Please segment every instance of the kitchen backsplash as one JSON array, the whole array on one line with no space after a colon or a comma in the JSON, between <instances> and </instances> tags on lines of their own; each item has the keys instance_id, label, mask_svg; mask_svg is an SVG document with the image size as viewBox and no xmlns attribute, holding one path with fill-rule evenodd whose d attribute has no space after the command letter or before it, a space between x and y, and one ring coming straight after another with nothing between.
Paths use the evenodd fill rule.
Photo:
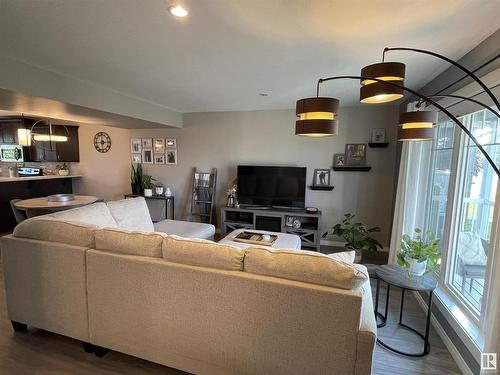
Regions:
<instances>
[{"instance_id":1,"label":"kitchen backsplash","mask_svg":"<svg viewBox=\"0 0 500 375\"><path fill-rule=\"evenodd\" d=\"M21 166L41 168L45 170L51 170L55 173L57 173L57 165L61 165L64 163L48 162L36 162L16 163L12 163L0 162L0 177L8 177L9 173L8 168L12 166L16 166L21 167ZM70 174L79 174L78 170L79 168L79 163L71 163L70 162L66 163L70 170Z\"/></svg>"}]
</instances>

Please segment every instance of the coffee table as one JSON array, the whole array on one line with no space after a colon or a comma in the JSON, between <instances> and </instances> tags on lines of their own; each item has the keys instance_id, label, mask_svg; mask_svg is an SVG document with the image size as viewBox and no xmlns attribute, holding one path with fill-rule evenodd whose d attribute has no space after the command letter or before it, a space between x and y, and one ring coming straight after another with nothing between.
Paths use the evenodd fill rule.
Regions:
<instances>
[{"instance_id":1,"label":"coffee table","mask_svg":"<svg viewBox=\"0 0 500 375\"><path fill-rule=\"evenodd\" d=\"M293 234L277 232L272 232L260 230L246 229L237 229L228 234L228 235L219 241L219 243L238 247L243 249L258 246L275 248L294 249L301 249L301 241L299 236ZM245 231L256 233L275 235L278 237L272 245L273 246L256 245L234 241L233 239L240 233Z\"/></svg>"},{"instance_id":2,"label":"coffee table","mask_svg":"<svg viewBox=\"0 0 500 375\"><path fill-rule=\"evenodd\" d=\"M390 287L394 286L402 289L400 312L398 325L406 329L422 338L424 342L423 352L411 353L402 351L390 346L377 338L377 342L384 347L396 353L407 356L416 357L421 357L427 355L430 351L429 335L431 312L433 292L437 285L436 279L430 275L416 276L409 278L407 270L402 267L395 265L384 265L376 268L377 282L375 304L375 316L382 319L382 323L377 325L378 328L385 327L388 314L388 308L390 293ZM429 293L427 316L426 321L425 334L422 334L414 328L407 325L402 322L404 305L405 290L409 290ZM385 314L383 315L378 312L378 308L380 285L381 280L385 282L387 286L385 309Z\"/></svg>"}]
</instances>

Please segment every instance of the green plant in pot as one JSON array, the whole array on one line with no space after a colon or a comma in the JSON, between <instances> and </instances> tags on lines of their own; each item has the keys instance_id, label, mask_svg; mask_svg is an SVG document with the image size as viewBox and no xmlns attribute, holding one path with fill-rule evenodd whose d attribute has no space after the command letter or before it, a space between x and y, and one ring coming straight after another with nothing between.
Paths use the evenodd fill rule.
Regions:
<instances>
[{"instance_id":1,"label":"green plant in pot","mask_svg":"<svg viewBox=\"0 0 500 375\"><path fill-rule=\"evenodd\" d=\"M336 224L332 229L333 234L342 238L346 241L345 248L351 250L355 250L361 253L363 263L387 263L387 254L384 253L377 257L371 256L368 254L376 252L384 247L370 235L375 232L380 232L380 227L375 227L369 228L361 223L354 221L355 215L350 213L346 213L341 223Z\"/></svg>"},{"instance_id":2,"label":"green plant in pot","mask_svg":"<svg viewBox=\"0 0 500 375\"><path fill-rule=\"evenodd\" d=\"M132 163L131 170L131 182L132 194L136 195L140 195L142 192L143 187L144 183L144 171L141 164L138 164L135 168L133 164Z\"/></svg>"},{"instance_id":3,"label":"green plant in pot","mask_svg":"<svg viewBox=\"0 0 500 375\"><path fill-rule=\"evenodd\" d=\"M152 176L148 175L143 175L143 186L144 196L152 196L153 194L153 190L155 187L155 181L156 181Z\"/></svg>"},{"instance_id":4,"label":"green plant in pot","mask_svg":"<svg viewBox=\"0 0 500 375\"><path fill-rule=\"evenodd\" d=\"M397 254L397 263L402 266L408 269L409 275L422 276L424 273L438 270L440 266L439 261L441 258L441 253L439 245L439 240L437 240L432 232L428 232L424 234L420 228L414 228L415 236L413 238L408 235L403 235L400 251Z\"/></svg>"}]
</instances>

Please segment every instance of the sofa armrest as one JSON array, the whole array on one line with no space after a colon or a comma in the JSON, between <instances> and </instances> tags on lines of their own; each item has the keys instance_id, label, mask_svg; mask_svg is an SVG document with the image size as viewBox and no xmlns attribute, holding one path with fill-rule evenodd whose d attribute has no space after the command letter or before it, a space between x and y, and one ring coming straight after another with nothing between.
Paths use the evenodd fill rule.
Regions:
<instances>
[{"instance_id":1,"label":"sofa armrest","mask_svg":"<svg viewBox=\"0 0 500 375\"><path fill-rule=\"evenodd\" d=\"M375 317L370 283L368 279L361 288L363 294L360 318L360 324L358 333L355 375L367 375L371 374L372 362L373 354L375 346L377 334L377 325Z\"/></svg>"}]
</instances>

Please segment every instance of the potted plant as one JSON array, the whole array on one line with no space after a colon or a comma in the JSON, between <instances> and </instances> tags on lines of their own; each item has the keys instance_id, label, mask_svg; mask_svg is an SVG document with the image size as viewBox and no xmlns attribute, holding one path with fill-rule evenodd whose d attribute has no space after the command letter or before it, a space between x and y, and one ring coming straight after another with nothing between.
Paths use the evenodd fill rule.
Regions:
<instances>
[{"instance_id":1,"label":"potted plant","mask_svg":"<svg viewBox=\"0 0 500 375\"><path fill-rule=\"evenodd\" d=\"M359 222L354 222L355 214L347 213L341 223L336 224L332 229L333 234L342 238L346 241L345 247L350 250L354 250L361 253L361 262L364 263L387 264L388 253L384 252L378 252L378 250L383 248L379 242L371 236L371 233L380 232L380 227L375 227L369 228L361 223Z\"/></svg>"},{"instance_id":2,"label":"potted plant","mask_svg":"<svg viewBox=\"0 0 500 375\"><path fill-rule=\"evenodd\" d=\"M439 240L437 240L432 232L428 232L423 234L421 228L415 228L415 236L413 239L408 235L403 235L401 248L397 255L397 263L402 266L408 269L409 276L410 275L422 276L424 273L434 271L439 269L439 262L441 255L439 244Z\"/></svg>"},{"instance_id":3,"label":"potted plant","mask_svg":"<svg viewBox=\"0 0 500 375\"><path fill-rule=\"evenodd\" d=\"M143 175L143 182L144 196L149 197L151 197L153 194L153 190L155 186L155 182L154 184L155 179L152 176L148 175Z\"/></svg>"},{"instance_id":4,"label":"potted plant","mask_svg":"<svg viewBox=\"0 0 500 375\"><path fill-rule=\"evenodd\" d=\"M132 163L131 170L131 182L132 194L136 195L140 195L142 191L143 187L143 182L144 172L141 164L138 164L136 168Z\"/></svg>"},{"instance_id":5,"label":"potted plant","mask_svg":"<svg viewBox=\"0 0 500 375\"><path fill-rule=\"evenodd\" d=\"M58 174L61 176L65 176L69 175L69 168L67 164L65 163L61 164L63 165L57 165L56 168L58 170Z\"/></svg>"}]
</instances>

